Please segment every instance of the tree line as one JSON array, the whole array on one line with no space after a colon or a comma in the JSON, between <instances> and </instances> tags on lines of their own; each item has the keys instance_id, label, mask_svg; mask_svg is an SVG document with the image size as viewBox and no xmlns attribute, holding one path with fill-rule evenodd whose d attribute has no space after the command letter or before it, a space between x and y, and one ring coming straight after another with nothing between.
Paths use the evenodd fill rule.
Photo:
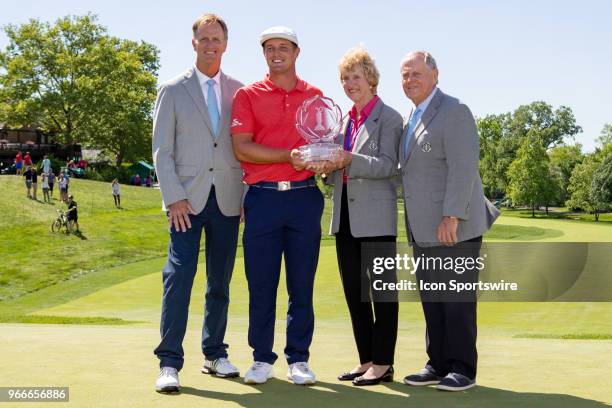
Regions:
<instances>
[{"instance_id":1,"label":"tree line","mask_svg":"<svg viewBox=\"0 0 612 408\"><path fill-rule=\"evenodd\" d=\"M571 210L581 210L593 213L598 221L600 212L608 210L612 205L612 125L606 124L597 140L597 146L594 152L586 154L582 152L582 147L580 143L568 144L581 131L570 108L563 105L557 109L541 101L537 101L530 104L521 106L513 112L486 116L477 120L480 138L480 169L486 196L493 198L503 198L511 205L526 205L532 209L532 217L539 207L559 206L566 206Z\"/></svg>"}]
</instances>

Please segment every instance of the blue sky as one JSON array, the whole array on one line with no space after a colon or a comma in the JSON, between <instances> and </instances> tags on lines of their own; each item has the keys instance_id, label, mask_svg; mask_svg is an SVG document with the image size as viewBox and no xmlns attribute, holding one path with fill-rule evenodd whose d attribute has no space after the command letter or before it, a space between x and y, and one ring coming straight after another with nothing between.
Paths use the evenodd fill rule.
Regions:
<instances>
[{"instance_id":1,"label":"blue sky","mask_svg":"<svg viewBox=\"0 0 612 408\"><path fill-rule=\"evenodd\" d=\"M612 104L608 95L612 90L612 22L612 0L555 1L541 0L501 2L489 1L323 1L319 0L301 1L145 1L139 0L71 1L63 0L45 1L22 0L3 5L0 15L0 25L26 22L30 17L51 21L68 14L96 13L112 35L153 43L160 49L161 65L159 79L164 81L178 75L194 63L194 55L191 46L191 24L200 13L213 12L223 15L229 26L229 44L221 69L247 84L263 78L266 68L258 41L258 34L271 25L286 25L296 29L302 50L298 62L298 73L302 78L319 87L339 104L344 112L351 107L338 81L337 62L346 50L358 44L364 45L375 59L381 74L379 94L384 101L405 115L410 105L400 86L399 62L407 52L417 49L429 50L436 58L440 71L440 89L465 101L477 116L511 111L520 105L541 99L554 106L569 105L584 131L576 137L588 152L595 148L595 140L605 123L612 123ZM0 33L0 48L6 47L6 37Z\"/></svg>"}]
</instances>

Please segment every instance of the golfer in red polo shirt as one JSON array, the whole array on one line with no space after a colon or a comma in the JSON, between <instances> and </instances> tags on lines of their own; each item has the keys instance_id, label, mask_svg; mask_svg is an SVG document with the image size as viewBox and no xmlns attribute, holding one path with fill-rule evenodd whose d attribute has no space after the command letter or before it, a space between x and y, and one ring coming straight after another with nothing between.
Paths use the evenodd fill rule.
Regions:
<instances>
[{"instance_id":1,"label":"golfer in red polo shirt","mask_svg":"<svg viewBox=\"0 0 612 408\"><path fill-rule=\"evenodd\" d=\"M261 33L260 41L270 71L265 79L244 87L237 91L233 103L231 131L234 151L244 170L244 180L249 186L244 202L245 226L243 237L245 267L249 290L249 344L253 349L254 363L243 378L246 383L261 384L273 376L272 366L278 357L273 351L276 299L281 267L281 260L284 255L287 287L289 297L285 353L289 366L288 377L296 384L315 384L315 376L308 366L309 352L314 326L314 315L312 301L313 284L318 260L321 231L320 224L324 201L311 172L305 169L305 164L300 159L296 149L305 143L297 131L295 124L296 112L305 99L321 94L320 90L308 84L296 75L295 63L300 51L296 34L292 29L285 27L272 27Z\"/></svg>"}]
</instances>

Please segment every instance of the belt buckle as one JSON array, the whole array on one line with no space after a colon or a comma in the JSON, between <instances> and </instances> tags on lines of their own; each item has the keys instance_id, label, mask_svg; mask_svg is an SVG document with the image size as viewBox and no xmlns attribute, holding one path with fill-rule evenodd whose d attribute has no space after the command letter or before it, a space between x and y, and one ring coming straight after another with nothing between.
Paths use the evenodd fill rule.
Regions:
<instances>
[{"instance_id":1,"label":"belt buckle","mask_svg":"<svg viewBox=\"0 0 612 408\"><path fill-rule=\"evenodd\" d=\"M278 187L278 191L285 191L290 190L291 186L291 185L290 181L281 181L277 183Z\"/></svg>"}]
</instances>

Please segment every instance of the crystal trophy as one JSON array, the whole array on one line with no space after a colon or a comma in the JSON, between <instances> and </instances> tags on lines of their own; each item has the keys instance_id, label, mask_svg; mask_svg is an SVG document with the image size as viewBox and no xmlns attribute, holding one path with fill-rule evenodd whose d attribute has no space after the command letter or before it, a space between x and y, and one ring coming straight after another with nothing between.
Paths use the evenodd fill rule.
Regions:
<instances>
[{"instance_id":1,"label":"crystal trophy","mask_svg":"<svg viewBox=\"0 0 612 408\"><path fill-rule=\"evenodd\" d=\"M307 144L298 148L301 158L304 162L325 161L330 161L334 159L338 153L342 150L341 146L333 142L339 133L342 125L342 114L340 108L336 105L332 99L322 96L317 95L304 101L302 105L296 113L296 127L298 131Z\"/></svg>"}]
</instances>

